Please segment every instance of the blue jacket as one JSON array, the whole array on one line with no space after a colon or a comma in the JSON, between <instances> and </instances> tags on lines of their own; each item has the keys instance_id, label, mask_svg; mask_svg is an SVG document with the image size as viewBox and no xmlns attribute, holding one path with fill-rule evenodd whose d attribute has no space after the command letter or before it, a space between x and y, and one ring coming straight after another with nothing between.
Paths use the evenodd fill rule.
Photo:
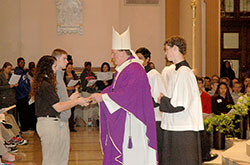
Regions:
<instances>
[{"instance_id":1,"label":"blue jacket","mask_svg":"<svg viewBox=\"0 0 250 165\"><path fill-rule=\"evenodd\" d=\"M29 95L31 87L30 84L30 82L27 75L26 74L25 70L21 69L23 68L17 67L16 67L14 71L14 74L21 75L21 77L18 83L18 86L16 88L16 97L17 99L21 99Z\"/></svg>"}]
</instances>

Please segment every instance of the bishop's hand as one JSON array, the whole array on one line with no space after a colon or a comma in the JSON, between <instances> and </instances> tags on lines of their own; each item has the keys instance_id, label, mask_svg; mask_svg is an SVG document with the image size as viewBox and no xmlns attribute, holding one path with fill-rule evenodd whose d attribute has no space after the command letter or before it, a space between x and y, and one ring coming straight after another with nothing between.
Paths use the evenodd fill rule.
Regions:
<instances>
[{"instance_id":1,"label":"bishop's hand","mask_svg":"<svg viewBox=\"0 0 250 165\"><path fill-rule=\"evenodd\" d=\"M102 96L103 95L99 93L95 93L90 96L89 97L92 101L92 103L99 103L103 101Z\"/></svg>"}]
</instances>

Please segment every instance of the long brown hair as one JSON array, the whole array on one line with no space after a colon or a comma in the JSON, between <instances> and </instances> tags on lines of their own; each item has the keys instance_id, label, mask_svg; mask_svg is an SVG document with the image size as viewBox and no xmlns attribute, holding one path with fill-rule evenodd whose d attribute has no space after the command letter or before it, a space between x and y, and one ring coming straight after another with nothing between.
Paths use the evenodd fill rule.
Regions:
<instances>
[{"instance_id":1,"label":"long brown hair","mask_svg":"<svg viewBox=\"0 0 250 165\"><path fill-rule=\"evenodd\" d=\"M31 97L35 96L36 92L39 91L42 82L44 78L47 78L47 80L54 88L56 91L56 77L54 72L52 68L52 65L56 62L56 58L52 56L46 55L42 57L41 57L39 61L38 62L36 72L34 76L32 88L30 95L33 96Z\"/></svg>"},{"instance_id":2,"label":"long brown hair","mask_svg":"<svg viewBox=\"0 0 250 165\"><path fill-rule=\"evenodd\" d=\"M3 70L9 66L13 67L11 66L13 65L9 62L5 62L1 70L1 71L5 71Z\"/></svg>"},{"instance_id":3,"label":"long brown hair","mask_svg":"<svg viewBox=\"0 0 250 165\"><path fill-rule=\"evenodd\" d=\"M234 104L234 102L230 93L230 91L228 85L224 82L220 82L218 86L214 95L215 96L219 96L220 94L219 90L221 89L219 89L221 85L222 85L226 86L227 90L226 93L226 97L224 98L228 101L227 102Z\"/></svg>"}]
</instances>

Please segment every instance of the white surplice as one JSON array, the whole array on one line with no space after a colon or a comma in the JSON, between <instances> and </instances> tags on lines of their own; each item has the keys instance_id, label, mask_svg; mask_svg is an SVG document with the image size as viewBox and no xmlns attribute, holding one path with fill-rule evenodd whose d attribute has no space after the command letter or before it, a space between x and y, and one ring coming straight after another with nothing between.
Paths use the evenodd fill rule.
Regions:
<instances>
[{"instance_id":1,"label":"white surplice","mask_svg":"<svg viewBox=\"0 0 250 165\"><path fill-rule=\"evenodd\" d=\"M157 100L161 93L165 95L166 95L166 88L164 82L164 81L161 75L156 69L151 69L153 70L150 70L147 74L149 81L149 82L151 89L151 94L154 99L155 102L157 102ZM159 110L159 106L154 108L155 113L155 117L156 121L161 121L162 119L162 114L164 113Z\"/></svg>"}]
</instances>

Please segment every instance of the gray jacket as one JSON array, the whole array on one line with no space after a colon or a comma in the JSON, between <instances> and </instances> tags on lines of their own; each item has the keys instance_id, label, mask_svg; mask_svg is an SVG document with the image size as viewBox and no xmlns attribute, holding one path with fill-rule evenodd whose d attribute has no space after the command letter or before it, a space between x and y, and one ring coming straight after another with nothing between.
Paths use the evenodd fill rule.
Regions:
<instances>
[{"instance_id":1,"label":"gray jacket","mask_svg":"<svg viewBox=\"0 0 250 165\"><path fill-rule=\"evenodd\" d=\"M9 86L8 81L10 80L6 79L5 75L3 71L1 71L0 74L0 108L2 108L10 106L14 104L16 104L16 97L15 99L16 95L15 88L10 88L10 84ZM9 76L10 79L11 75L11 73Z\"/></svg>"},{"instance_id":2,"label":"gray jacket","mask_svg":"<svg viewBox=\"0 0 250 165\"><path fill-rule=\"evenodd\" d=\"M57 72L56 70L56 74L57 86L56 84L57 89L57 93L59 97L60 101L61 102L68 101L70 99L67 92L66 86L63 79L64 73L64 71L62 71L58 70ZM70 109L65 111L64 111L60 113L60 116L61 120L67 122L71 115L71 111Z\"/></svg>"}]
</instances>

